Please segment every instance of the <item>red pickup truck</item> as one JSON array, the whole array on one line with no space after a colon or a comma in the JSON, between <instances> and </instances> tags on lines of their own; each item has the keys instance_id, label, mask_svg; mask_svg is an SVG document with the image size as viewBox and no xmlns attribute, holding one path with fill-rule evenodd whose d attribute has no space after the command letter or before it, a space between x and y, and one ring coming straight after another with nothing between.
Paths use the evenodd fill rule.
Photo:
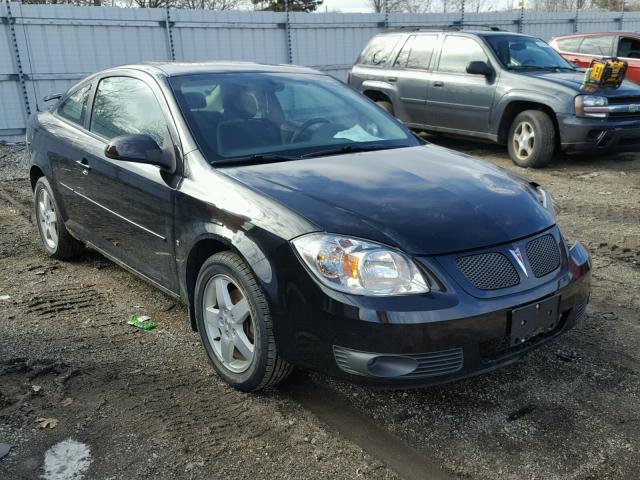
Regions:
<instances>
[{"instance_id":1,"label":"red pickup truck","mask_svg":"<svg viewBox=\"0 0 640 480\"><path fill-rule=\"evenodd\" d=\"M567 60L581 67L588 67L594 58L615 57L625 60L628 64L626 78L640 85L640 33L628 32L605 32L603 33L591 33L556 36L548 43Z\"/></svg>"}]
</instances>

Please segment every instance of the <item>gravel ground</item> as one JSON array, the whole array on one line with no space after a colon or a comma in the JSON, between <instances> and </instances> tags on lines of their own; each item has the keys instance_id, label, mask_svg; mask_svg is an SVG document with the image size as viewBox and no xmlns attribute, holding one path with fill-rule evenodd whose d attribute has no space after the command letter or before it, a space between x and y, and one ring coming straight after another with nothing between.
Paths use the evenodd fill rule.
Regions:
<instances>
[{"instance_id":1,"label":"gravel ground","mask_svg":"<svg viewBox=\"0 0 640 480\"><path fill-rule=\"evenodd\" d=\"M21 212L31 210L31 192L18 148L0 147L0 300L0 322L0 442L16 445L7 457L0 459L0 480L40 478L45 452L56 443L70 438L88 445L93 459L85 478L94 479L351 479L355 478L396 479L396 475L361 449L328 431L318 420L279 390L259 395L245 395L228 387L214 375L196 333L191 330L184 307L94 252L70 263L48 259L39 246L35 227ZM151 316L160 327L150 332L137 330L125 323L132 312ZM58 420L56 428L40 428L36 421L41 418ZM19 201L13 204L6 201L6 193Z\"/></svg>"},{"instance_id":2,"label":"gravel ground","mask_svg":"<svg viewBox=\"0 0 640 480\"><path fill-rule=\"evenodd\" d=\"M0 478L37 478L41 473L45 450L68 437L90 445L93 458L87 478L397 478L382 463L328 429L282 391L274 390L261 395L245 395L228 388L212 374L196 334L190 331L184 308L95 253L89 253L75 262L50 261L39 248L35 227L20 213L31 210L31 195L18 146L0 148L0 210L0 295L10 295L0 305L0 441L17 445L0 463ZM442 465L454 477L480 479L636 479L640 461L639 351L640 339L640 154L603 157L560 157L549 169L523 172L548 188L561 206L559 222L567 238L584 240L593 255L594 266L592 302L584 321L564 337L502 370L452 385L409 391L385 391L347 384L314 374L312 381L328 386L376 422ZM501 148L436 137L434 141L517 171ZM153 332L135 331L125 321L133 311L151 316L160 326ZM60 420L54 429L41 429L35 423L39 417ZM8 203L6 193L18 202Z\"/></svg>"}]
</instances>

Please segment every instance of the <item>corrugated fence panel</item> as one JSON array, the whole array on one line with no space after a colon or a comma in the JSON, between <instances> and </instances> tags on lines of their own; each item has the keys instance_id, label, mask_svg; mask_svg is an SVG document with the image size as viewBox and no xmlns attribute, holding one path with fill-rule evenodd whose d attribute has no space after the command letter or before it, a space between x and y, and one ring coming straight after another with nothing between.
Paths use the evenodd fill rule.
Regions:
<instances>
[{"instance_id":1,"label":"corrugated fence panel","mask_svg":"<svg viewBox=\"0 0 640 480\"><path fill-rule=\"evenodd\" d=\"M625 12L623 19L623 30L628 31L633 31L637 32L640 31L640 12Z\"/></svg>"},{"instance_id":2,"label":"corrugated fence panel","mask_svg":"<svg viewBox=\"0 0 640 480\"><path fill-rule=\"evenodd\" d=\"M354 62L363 48L371 38L382 30L378 25L385 17L368 14L339 14L333 13L318 15L312 15L301 13L291 14L291 29L293 49L293 63L314 67L332 74L343 80L346 78L346 72Z\"/></svg>"},{"instance_id":3,"label":"corrugated fence panel","mask_svg":"<svg viewBox=\"0 0 640 480\"><path fill-rule=\"evenodd\" d=\"M580 12L578 16L578 31L582 33L608 31L615 30L615 31L619 30L619 22L621 19L621 12L603 12L605 11L597 12L590 11L588 12Z\"/></svg>"},{"instance_id":4,"label":"corrugated fence panel","mask_svg":"<svg viewBox=\"0 0 640 480\"><path fill-rule=\"evenodd\" d=\"M287 63L286 36L284 26L285 14L268 12L225 12L182 10L171 10L171 18L175 23L172 28L177 60L191 61L224 60L255 61L265 63Z\"/></svg>"},{"instance_id":5,"label":"corrugated fence panel","mask_svg":"<svg viewBox=\"0 0 640 480\"><path fill-rule=\"evenodd\" d=\"M293 63L315 67L344 81L352 64L371 37L385 29L385 16L381 14L291 13L289 17L289 32L286 27L287 14L274 12L175 10L102 7L76 7L65 5L23 5L13 2L11 6L18 49L26 79L25 85L31 111L42 105L42 96L64 91L86 75L111 66L174 58L179 61L240 60L267 63L288 63L290 54ZM552 13L524 11L524 23L520 26L520 10L497 12L465 12L464 24L496 26L507 31L521 31L547 40L556 35L578 32L631 30L640 31L640 12L579 12L576 20L576 13L569 11ZM18 78L10 25L4 20L0 25L0 138L6 138L10 130L23 129L26 121L24 95ZM463 19L461 12L424 14L389 14L386 25L389 29L445 26L459 23ZM0 17L7 18L7 5L0 0Z\"/></svg>"},{"instance_id":6,"label":"corrugated fence panel","mask_svg":"<svg viewBox=\"0 0 640 480\"><path fill-rule=\"evenodd\" d=\"M549 41L553 36L574 33L574 23L575 15L571 12L563 12L551 14L543 12L525 12L523 27L523 33L535 36Z\"/></svg>"}]
</instances>

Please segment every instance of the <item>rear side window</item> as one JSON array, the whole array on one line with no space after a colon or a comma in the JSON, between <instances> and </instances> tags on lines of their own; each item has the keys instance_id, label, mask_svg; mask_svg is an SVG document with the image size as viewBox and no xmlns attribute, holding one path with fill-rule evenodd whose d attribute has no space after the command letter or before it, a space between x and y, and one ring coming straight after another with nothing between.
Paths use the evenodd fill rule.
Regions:
<instances>
[{"instance_id":1,"label":"rear side window","mask_svg":"<svg viewBox=\"0 0 640 480\"><path fill-rule=\"evenodd\" d=\"M367 65L382 65L387 62L400 38L400 35L385 35L374 37L364 49L358 60L358 64Z\"/></svg>"},{"instance_id":2,"label":"rear side window","mask_svg":"<svg viewBox=\"0 0 640 480\"><path fill-rule=\"evenodd\" d=\"M419 35L410 37L410 38L403 47L396 60L395 66L402 68L427 69L429 68L434 49L438 38L438 35Z\"/></svg>"},{"instance_id":3,"label":"rear side window","mask_svg":"<svg viewBox=\"0 0 640 480\"><path fill-rule=\"evenodd\" d=\"M580 46L579 53L600 56L608 56L612 54L612 48L613 36L592 36L590 37L585 37Z\"/></svg>"},{"instance_id":4,"label":"rear side window","mask_svg":"<svg viewBox=\"0 0 640 480\"><path fill-rule=\"evenodd\" d=\"M636 38L624 37L620 39L618 49L618 57L635 58L640 58L640 39Z\"/></svg>"},{"instance_id":5,"label":"rear side window","mask_svg":"<svg viewBox=\"0 0 640 480\"><path fill-rule=\"evenodd\" d=\"M574 37L570 38L560 39L556 40L557 47L560 51L569 52L578 52L578 48L582 39L581 37Z\"/></svg>"},{"instance_id":6,"label":"rear side window","mask_svg":"<svg viewBox=\"0 0 640 480\"><path fill-rule=\"evenodd\" d=\"M438 68L438 71L456 73L466 73L466 68L469 63L473 61L481 61L488 62L488 59L482 47L472 38L457 36L447 36L444 42Z\"/></svg>"},{"instance_id":7,"label":"rear side window","mask_svg":"<svg viewBox=\"0 0 640 480\"><path fill-rule=\"evenodd\" d=\"M144 82L138 79L127 77L109 77L100 81L96 94L90 124L90 130L103 137L110 139L117 136L131 134L149 134L158 144L162 145L167 129L166 121L159 104L151 88Z\"/></svg>"},{"instance_id":8,"label":"rear side window","mask_svg":"<svg viewBox=\"0 0 640 480\"><path fill-rule=\"evenodd\" d=\"M79 125L84 125L86 114L88 98L91 89L91 85L87 85L78 89L74 92L59 106L57 111L60 116Z\"/></svg>"}]
</instances>

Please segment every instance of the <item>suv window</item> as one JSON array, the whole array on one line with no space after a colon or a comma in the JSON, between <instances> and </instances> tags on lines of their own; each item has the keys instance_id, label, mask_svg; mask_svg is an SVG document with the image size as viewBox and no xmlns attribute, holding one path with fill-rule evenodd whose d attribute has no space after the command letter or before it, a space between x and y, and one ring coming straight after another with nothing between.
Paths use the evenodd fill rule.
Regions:
<instances>
[{"instance_id":1,"label":"suv window","mask_svg":"<svg viewBox=\"0 0 640 480\"><path fill-rule=\"evenodd\" d=\"M466 37L448 35L443 44L442 51L438 67L439 71L455 73L466 73L466 68L469 63L473 61L481 61L488 62L488 59L483 49L474 39Z\"/></svg>"},{"instance_id":2,"label":"suv window","mask_svg":"<svg viewBox=\"0 0 640 480\"><path fill-rule=\"evenodd\" d=\"M358 64L369 65L381 65L387 62L393 50L400 39L400 35L384 35L380 36L374 37L363 51L358 61Z\"/></svg>"},{"instance_id":3,"label":"suv window","mask_svg":"<svg viewBox=\"0 0 640 480\"><path fill-rule=\"evenodd\" d=\"M416 36L411 36L405 44L397 57L395 64L396 67L404 68L427 69L429 68L432 56L438 37L437 35L420 35Z\"/></svg>"},{"instance_id":4,"label":"suv window","mask_svg":"<svg viewBox=\"0 0 640 480\"><path fill-rule=\"evenodd\" d=\"M626 37L620 39L618 50L618 57L635 58L640 58L640 39L636 38Z\"/></svg>"},{"instance_id":5,"label":"suv window","mask_svg":"<svg viewBox=\"0 0 640 480\"><path fill-rule=\"evenodd\" d=\"M91 84L79 88L74 92L65 100L61 103L57 110L57 113L64 118L69 120L79 125L84 125L86 114L88 97L91 89Z\"/></svg>"},{"instance_id":6,"label":"suv window","mask_svg":"<svg viewBox=\"0 0 640 480\"><path fill-rule=\"evenodd\" d=\"M559 50L565 52L571 52L575 53L578 52L578 48L583 37L570 37L572 38L559 39L555 41Z\"/></svg>"},{"instance_id":7,"label":"suv window","mask_svg":"<svg viewBox=\"0 0 640 480\"><path fill-rule=\"evenodd\" d=\"M161 145L167 131L167 124L159 104L151 88L141 80L129 77L109 77L100 81L94 103L89 130L108 139L121 135L134 134L148 134Z\"/></svg>"},{"instance_id":8,"label":"suv window","mask_svg":"<svg viewBox=\"0 0 640 480\"><path fill-rule=\"evenodd\" d=\"M613 36L592 36L588 37L585 37L579 48L579 53L591 55L603 56L607 56L611 55L612 48Z\"/></svg>"}]
</instances>

